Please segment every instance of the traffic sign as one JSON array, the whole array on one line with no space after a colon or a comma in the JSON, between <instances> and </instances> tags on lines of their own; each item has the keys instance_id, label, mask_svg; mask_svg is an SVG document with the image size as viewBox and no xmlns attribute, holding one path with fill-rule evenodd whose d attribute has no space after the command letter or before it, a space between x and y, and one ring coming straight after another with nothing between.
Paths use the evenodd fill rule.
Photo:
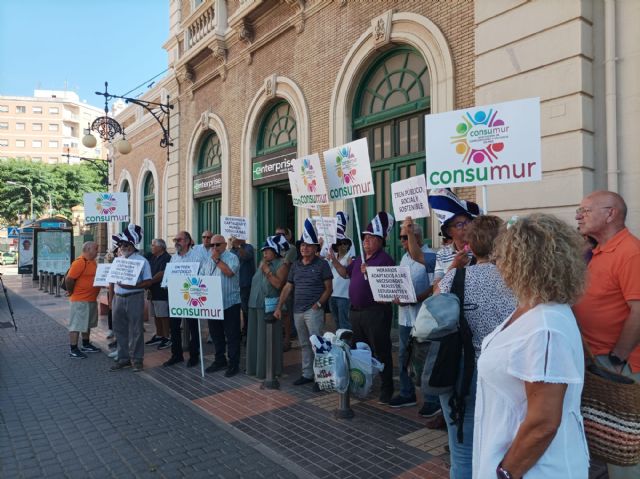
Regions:
<instances>
[{"instance_id":1,"label":"traffic sign","mask_svg":"<svg viewBox=\"0 0 640 479\"><path fill-rule=\"evenodd\" d=\"M19 236L19 228L15 226L11 226L9 227L8 228L8 238L18 238Z\"/></svg>"}]
</instances>

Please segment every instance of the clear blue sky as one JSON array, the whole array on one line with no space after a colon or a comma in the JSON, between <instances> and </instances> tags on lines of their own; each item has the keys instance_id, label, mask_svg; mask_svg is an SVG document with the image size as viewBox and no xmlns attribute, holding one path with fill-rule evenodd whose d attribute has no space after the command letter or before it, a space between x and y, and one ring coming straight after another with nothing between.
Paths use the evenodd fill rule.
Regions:
<instances>
[{"instance_id":1,"label":"clear blue sky","mask_svg":"<svg viewBox=\"0 0 640 479\"><path fill-rule=\"evenodd\" d=\"M161 46L168 38L168 0L0 0L0 95L32 96L34 89L64 90L66 81L67 89L76 91L82 100L99 107L104 107L104 99L93 92L104 90L104 82L109 81L109 93L122 95L167 68L167 55ZM134 96L147 88L145 86L127 96Z\"/></svg>"}]
</instances>

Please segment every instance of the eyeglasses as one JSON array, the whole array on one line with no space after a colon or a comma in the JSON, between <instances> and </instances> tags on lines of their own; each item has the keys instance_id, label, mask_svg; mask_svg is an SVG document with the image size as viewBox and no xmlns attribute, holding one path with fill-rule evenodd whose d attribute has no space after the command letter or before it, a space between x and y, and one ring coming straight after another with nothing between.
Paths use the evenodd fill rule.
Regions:
<instances>
[{"instance_id":1,"label":"eyeglasses","mask_svg":"<svg viewBox=\"0 0 640 479\"><path fill-rule=\"evenodd\" d=\"M203 235L202 238L205 239L210 239L213 237L211 236Z\"/></svg>"},{"instance_id":2,"label":"eyeglasses","mask_svg":"<svg viewBox=\"0 0 640 479\"><path fill-rule=\"evenodd\" d=\"M408 239L408 235L400 235L399 237L400 241L407 241Z\"/></svg>"},{"instance_id":3,"label":"eyeglasses","mask_svg":"<svg viewBox=\"0 0 640 479\"><path fill-rule=\"evenodd\" d=\"M588 216L593 210L592 208L580 207L576 209L576 215L579 216ZM606 206L602 207L597 207L600 209L610 209L615 208L612 206Z\"/></svg>"},{"instance_id":4,"label":"eyeglasses","mask_svg":"<svg viewBox=\"0 0 640 479\"><path fill-rule=\"evenodd\" d=\"M212 246L217 247L221 245L227 244L225 243L211 243Z\"/></svg>"},{"instance_id":5,"label":"eyeglasses","mask_svg":"<svg viewBox=\"0 0 640 479\"><path fill-rule=\"evenodd\" d=\"M462 229L472 221L466 220L465 221L461 221L451 225L457 229Z\"/></svg>"}]
</instances>

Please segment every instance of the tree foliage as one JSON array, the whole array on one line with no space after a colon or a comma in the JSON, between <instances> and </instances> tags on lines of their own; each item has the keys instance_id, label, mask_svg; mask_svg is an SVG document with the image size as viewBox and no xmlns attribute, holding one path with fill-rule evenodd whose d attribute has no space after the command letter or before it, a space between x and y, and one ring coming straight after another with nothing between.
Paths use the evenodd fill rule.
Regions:
<instances>
[{"instance_id":1,"label":"tree foliage","mask_svg":"<svg viewBox=\"0 0 640 479\"><path fill-rule=\"evenodd\" d=\"M50 194L53 212L72 220L71 207L83 203L83 193L105 191L107 187L103 185L103 177L99 168L91 164L83 164L72 165L62 164L52 165L21 160L10 159L5 161L0 161L0 223L7 225L13 225L18 223L19 215L28 219L30 212L30 195L27 189L16 185L8 184L9 180L28 187L33 191L33 205L34 217L39 217L48 213Z\"/></svg>"}]
</instances>

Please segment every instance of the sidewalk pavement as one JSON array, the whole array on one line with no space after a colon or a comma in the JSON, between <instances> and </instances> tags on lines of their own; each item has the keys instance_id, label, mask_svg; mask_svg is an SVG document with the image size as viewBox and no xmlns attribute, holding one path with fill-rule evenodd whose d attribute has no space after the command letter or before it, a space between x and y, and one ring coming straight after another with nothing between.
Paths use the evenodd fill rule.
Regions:
<instances>
[{"instance_id":1,"label":"sidewalk pavement","mask_svg":"<svg viewBox=\"0 0 640 479\"><path fill-rule=\"evenodd\" d=\"M41 465L58 464L54 471L78 478L84 470L92 477L130 476L171 477L211 470L224 463L223 476L272 477L314 477L448 478L447 432L428 429L417 413L420 406L396 409L377 404L377 394L364 402L352 398L353 420L338 420L333 414L338 405L338 394L313 391L311 385L293 386L292 382L300 376L300 350L294 346L286 355L279 390L262 390L260 381L242 373L227 379L222 371L201 378L199 368L186 368L184 363L167 368L161 365L170 356L169 350L158 351L152 346L146 347L143 373L133 373L130 369L116 373L107 372L112 362L103 354L93 354L86 360L67 359L68 339L66 328L69 306L67 298L49 295L19 276L3 276L17 314L18 332L0 328L0 414L10 434L0 437L0 477L15 477L18 470L26 477L39 477L25 472L38 470L51 477ZM92 331L91 341L107 353L106 318L101 317L98 328ZM213 362L213 347L205 345L205 366ZM4 299L0 296L0 321L8 321ZM155 330L153 322L145 323L147 340ZM54 458L63 451L64 463L58 463ZM68 441L64 452L56 443Z\"/></svg>"},{"instance_id":2,"label":"sidewalk pavement","mask_svg":"<svg viewBox=\"0 0 640 479\"><path fill-rule=\"evenodd\" d=\"M47 428L31 454L40 464L55 461L57 440L68 438L64 428L73 432L64 457L72 461L76 472L82 466L96 477L110 476L110 467L100 452L106 452L118 460L114 470L128 470L127 475L155 477L189 475L223 466L222 476L258 476L361 478L449 478L446 431L428 429L417 413L420 406L396 409L377 403L373 392L368 401L352 398L353 420L340 420L333 417L339 401L337 394L313 391L311 385L295 387L291 384L300 374L300 350L295 347L284 356L284 371L280 381L280 390L262 390L260 381L242 374L226 379L222 371L201 378L199 368L186 368L183 363L165 369L162 364L170 355L169 350L158 351L152 346L145 351L144 372L136 374L129 369L115 374L107 373L110 362L105 355L90 355L88 360L67 360L67 334L68 300L46 294L18 276L4 276L5 282L13 293L40 310L30 313L28 305L20 305L18 342L12 329L0 329L0 373L0 404L5 423L31 431L40 423ZM6 461L16 472L28 453L29 440L23 436L10 454L0 436L0 466ZM16 400L21 397L34 399L30 388L53 380L59 381L59 387L37 392L37 409L31 403L23 408ZM101 317L98 329L92 330L92 342L107 352L106 319ZM211 345L205 345L205 366L214 360ZM78 394L98 407L84 407L78 403ZM7 407L1 397L17 389ZM153 334L154 324L145 322L147 339ZM141 452L131 465L127 459L133 450ZM58 404L40 410L51 396ZM55 441L45 433L55 429ZM590 477L602 479L607 476L599 473ZM89 419L85 429L82 417ZM4 301L0 297L0 315ZM115 411L105 415L105 408Z\"/></svg>"}]
</instances>

